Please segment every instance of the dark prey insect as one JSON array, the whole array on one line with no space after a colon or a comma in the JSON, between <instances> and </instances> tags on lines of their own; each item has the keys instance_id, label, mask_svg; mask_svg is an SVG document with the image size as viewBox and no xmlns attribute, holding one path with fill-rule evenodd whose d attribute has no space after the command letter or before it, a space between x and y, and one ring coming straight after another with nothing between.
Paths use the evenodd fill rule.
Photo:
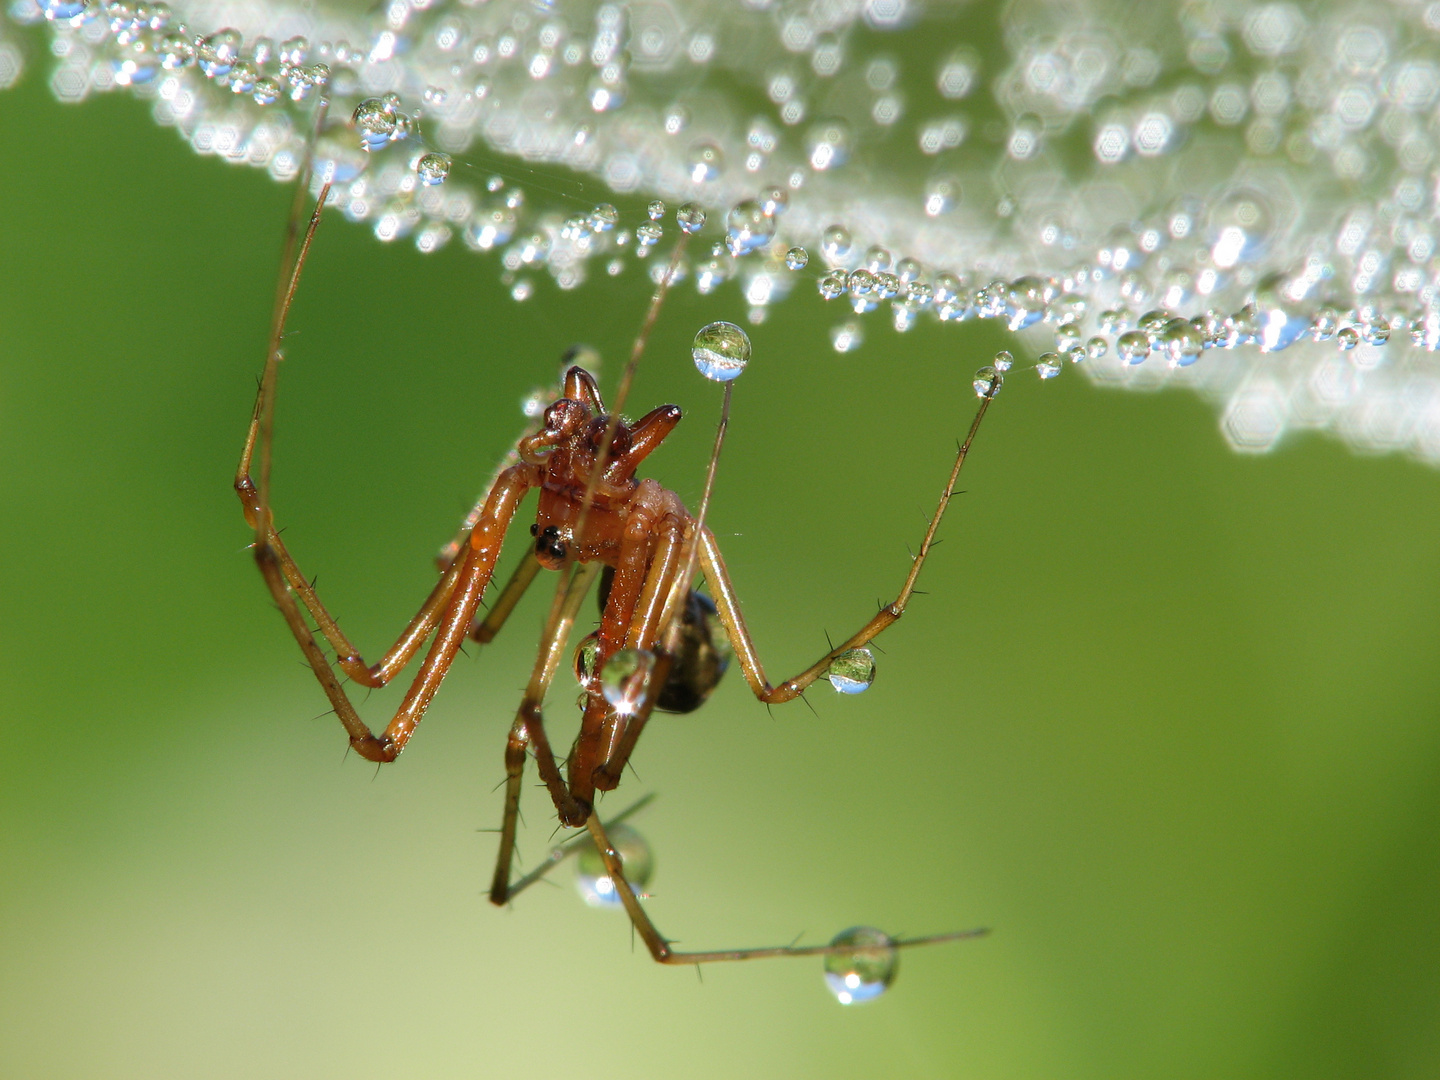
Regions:
<instances>
[{"instance_id":1,"label":"dark prey insect","mask_svg":"<svg viewBox=\"0 0 1440 1080\"><path fill-rule=\"evenodd\" d=\"M254 557L276 603L358 754L372 762L392 762L405 748L466 638L485 643L496 635L540 570L558 572L559 580L528 686L514 719L505 750L506 794L490 900L504 905L516 891L511 876L523 771L531 755L564 826L587 828L616 892L656 962L693 963L784 955L825 955L828 968L894 957L895 948L971 936L973 931L897 940L861 927L826 945L676 952L645 914L595 809L597 793L615 789L653 708L686 712L703 702L723 672L727 644L756 698L766 703L788 702L899 619L907 606L974 436L1001 381L997 373L976 384L980 404L898 598L802 672L774 684L768 679L746 626L722 556L701 511L693 516L676 494L636 471L682 419L679 407L663 404L632 423L607 408L594 378L578 365L565 372L559 398L546 408L539 428L525 435L442 559L440 578L394 644L376 662L368 662L337 625L272 524L268 482L271 421L284 320L328 193L326 184L278 296L269 355L234 483L247 521L255 531ZM603 612L598 631L581 646L577 669L585 686L579 732L562 765L552 748L542 706L585 595L603 567ZM342 676L363 687L383 687L403 671L429 642L418 671L394 715L378 735L361 719L341 683ZM539 494L524 558L483 617L476 618L505 541L529 492ZM692 589L696 571L703 575L713 601ZM647 317L642 342L658 310L662 286ZM316 632L334 652L333 665L316 637Z\"/></svg>"}]
</instances>

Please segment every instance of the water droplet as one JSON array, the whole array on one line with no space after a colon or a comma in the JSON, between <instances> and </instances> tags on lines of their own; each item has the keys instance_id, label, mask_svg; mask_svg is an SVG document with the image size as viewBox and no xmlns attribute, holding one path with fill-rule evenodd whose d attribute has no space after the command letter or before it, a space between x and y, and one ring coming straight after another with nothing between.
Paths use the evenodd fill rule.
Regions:
<instances>
[{"instance_id":1,"label":"water droplet","mask_svg":"<svg viewBox=\"0 0 1440 1080\"><path fill-rule=\"evenodd\" d=\"M606 700L620 716L634 715L641 707L648 687L655 660L653 653L642 649L622 649L610 657L603 666L600 678L601 690Z\"/></svg>"},{"instance_id":2,"label":"water droplet","mask_svg":"<svg viewBox=\"0 0 1440 1080\"><path fill-rule=\"evenodd\" d=\"M637 226L635 232L638 243L642 250L647 250L662 238L663 230L660 225L653 221L647 221Z\"/></svg>"},{"instance_id":3,"label":"water droplet","mask_svg":"<svg viewBox=\"0 0 1440 1080\"><path fill-rule=\"evenodd\" d=\"M356 108L352 117L354 125L360 137L362 148L367 151L373 151L382 147L391 140L396 131L395 111L382 99L370 98L362 101Z\"/></svg>"},{"instance_id":4,"label":"water droplet","mask_svg":"<svg viewBox=\"0 0 1440 1080\"><path fill-rule=\"evenodd\" d=\"M694 234L702 229L706 221L706 212L701 206L692 202L687 202L679 207L676 217L681 230L688 234Z\"/></svg>"},{"instance_id":5,"label":"water droplet","mask_svg":"<svg viewBox=\"0 0 1440 1080\"><path fill-rule=\"evenodd\" d=\"M1010 370L1014 362L1013 354L1007 350L1000 350L995 356L993 360L993 365L995 370L1002 373Z\"/></svg>"},{"instance_id":6,"label":"water droplet","mask_svg":"<svg viewBox=\"0 0 1440 1080\"><path fill-rule=\"evenodd\" d=\"M1121 360L1130 365L1140 364L1149 356L1151 348L1150 337L1142 331L1136 330L1127 332L1121 335L1116 342L1117 354Z\"/></svg>"},{"instance_id":7,"label":"water droplet","mask_svg":"<svg viewBox=\"0 0 1440 1080\"><path fill-rule=\"evenodd\" d=\"M1037 277L1021 277L1009 286L1006 297L1006 308L1009 330L1018 331L1032 325L1044 316L1046 305L1044 283Z\"/></svg>"},{"instance_id":8,"label":"water droplet","mask_svg":"<svg viewBox=\"0 0 1440 1080\"><path fill-rule=\"evenodd\" d=\"M595 666L600 648L598 630L586 636L576 647L573 659L574 672L577 682L583 686L588 686L595 673ZM526 416L537 419L551 402L547 399L539 396L537 391L526 399L524 408ZM533 403L536 411L530 412Z\"/></svg>"},{"instance_id":9,"label":"water droplet","mask_svg":"<svg viewBox=\"0 0 1440 1080\"><path fill-rule=\"evenodd\" d=\"M1067 352L1081 341L1081 333L1076 321L1067 321L1057 326L1054 334L1057 351Z\"/></svg>"},{"instance_id":10,"label":"water droplet","mask_svg":"<svg viewBox=\"0 0 1440 1080\"><path fill-rule=\"evenodd\" d=\"M252 95L257 104L264 105L270 105L277 101L282 94L283 88L277 79L268 76L260 78L255 82Z\"/></svg>"},{"instance_id":11,"label":"water droplet","mask_svg":"<svg viewBox=\"0 0 1440 1080\"><path fill-rule=\"evenodd\" d=\"M782 214L789 208L789 196L785 189L780 187L770 187L761 193L760 204L765 214L772 217Z\"/></svg>"},{"instance_id":12,"label":"water droplet","mask_svg":"<svg viewBox=\"0 0 1440 1080\"><path fill-rule=\"evenodd\" d=\"M443 183L449 175L452 163L450 155L438 152L429 152L420 157L416 167L417 176L422 186L435 186Z\"/></svg>"},{"instance_id":13,"label":"water droplet","mask_svg":"<svg viewBox=\"0 0 1440 1080\"><path fill-rule=\"evenodd\" d=\"M1254 306L1260 350L1264 352L1281 351L1311 330L1312 322L1301 310L1299 305L1292 297L1279 275L1271 275L1256 286Z\"/></svg>"},{"instance_id":14,"label":"water droplet","mask_svg":"<svg viewBox=\"0 0 1440 1080\"><path fill-rule=\"evenodd\" d=\"M724 166L724 160L722 152L718 146L709 142L698 142L691 147L688 164L688 172L692 182L701 183L714 180L720 176Z\"/></svg>"},{"instance_id":15,"label":"water droplet","mask_svg":"<svg viewBox=\"0 0 1440 1080\"><path fill-rule=\"evenodd\" d=\"M1131 327L1131 314L1128 310L1121 308L1119 309L1108 309L1100 313L1098 320L1098 328L1104 335L1114 335L1128 331Z\"/></svg>"},{"instance_id":16,"label":"water droplet","mask_svg":"<svg viewBox=\"0 0 1440 1080\"><path fill-rule=\"evenodd\" d=\"M744 330L730 322L718 321L707 325L696 334L692 349L692 355L697 368L707 379L724 382L735 379L742 373L750 358L751 342Z\"/></svg>"},{"instance_id":17,"label":"water droplet","mask_svg":"<svg viewBox=\"0 0 1440 1080\"><path fill-rule=\"evenodd\" d=\"M844 946L844 950L826 954L824 962L824 974L827 985L838 1001L846 1005L875 999L893 983L898 970L898 949L888 935L874 927L854 927L834 936L831 946Z\"/></svg>"},{"instance_id":18,"label":"water droplet","mask_svg":"<svg viewBox=\"0 0 1440 1080\"><path fill-rule=\"evenodd\" d=\"M830 225L823 231L821 248L822 253L827 260L833 262L843 259L850 253L852 241L849 233L842 225Z\"/></svg>"},{"instance_id":19,"label":"water droplet","mask_svg":"<svg viewBox=\"0 0 1440 1080\"><path fill-rule=\"evenodd\" d=\"M1356 347L1360 341L1359 332L1352 326L1345 326L1336 333L1337 344L1342 351L1348 351Z\"/></svg>"},{"instance_id":20,"label":"water droplet","mask_svg":"<svg viewBox=\"0 0 1440 1080\"><path fill-rule=\"evenodd\" d=\"M239 31L231 28L225 28L197 41L195 52L199 67L204 74L212 78L219 78L228 74L239 55L243 44L243 38Z\"/></svg>"},{"instance_id":21,"label":"water droplet","mask_svg":"<svg viewBox=\"0 0 1440 1080\"><path fill-rule=\"evenodd\" d=\"M1148 311L1141 315L1136 324L1137 329L1153 339L1157 335L1165 329L1175 316L1170 312L1159 309Z\"/></svg>"},{"instance_id":22,"label":"water droplet","mask_svg":"<svg viewBox=\"0 0 1440 1080\"><path fill-rule=\"evenodd\" d=\"M652 850L641 834L626 824L621 823L607 827L606 832L612 848L619 854L626 881L638 892L651 880L654 870L654 859ZM592 845L586 845L577 856L577 886L583 899L592 907L619 907L621 902L617 888L607 872L599 851Z\"/></svg>"},{"instance_id":23,"label":"water droplet","mask_svg":"<svg viewBox=\"0 0 1440 1080\"><path fill-rule=\"evenodd\" d=\"M601 203L594 207L589 218L590 227L596 232L607 232L612 230L617 224L619 220L618 210L610 203Z\"/></svg>"},{"instance_id":24,"label":"water droplet","mask_svg":"<svg viewBox=\"0 0 1440 1080\"><path fill-rule=\"evenodd\" d=\"M848 160L851 152L851 135L849 125L841 119L828 119L817 124L807 133L806 150L811 168L817 171L824 171L840 167Z\"/></svg>"},{"instance_id":25,"label":"water droplet","mask_svg":"<svg viewBox=\"0 0 1440 1080\"><path fill-rule=\"evenodd\" d=\"M1100 336L1093 336L1085 343L1085 350L1089 359L1096 360L1103 358L1108 351L1108 344L1105 338Z\"/></svg>"},{"instance_id":26,"label":"water droplet","mask_svg":"<svg viewBox=\"0 0 1440 1080\"><path fill-rule=\"evenodd\" d=\"M785 257L785 266L794 272L802 269L808 264L809 255L805 248L797 246L789 249Z\"/></svg>"},{"instance_id":27,"label":"water droplet","mask_svg":"<svg viewBox=\"0 0 1440 1080\"><path fill-rule=\"evenodd\" d=\"M1157 338L1156 349L1167 358L1172 367L1185 367L1195 362L1203 349L1203 336L1185 319L1177 318L1171 320Z\"/></svg>"},{"instance_id":28,"label":"water droplet","mask_svg":"<svg viewBox=\"0 0 1440 1080\"><path fill-rule=\"evenodd\" d=\"M844 269L836 268L823 275L818 282L818 289L824 299L831 300L838 298L846 291L848 276Z\"/></svg>"},{"instance_id":29,"label":"water droplet","mask_svg":"<svg viewBox=\"0 0 1440 1080\"><path fill-rule=\"evenodd\" d=\"M1036 365L1036 372L1042 380L1048 380L1058 376L1063 367L1063 360L1057 352L1045 352L1038 357Z\"/></svg>"},{"instance_id":30,"label":"water droplet","mask_svg":"<svg viewBox=\"0 0 1440 1080\"><path fill-rule=\"evenodd\" d=\"M79 21L86 10L86 0L42 0L40 7L47 21L66 22L73 20Z\"/></svg>"},{"instance_id":31,"label":"water droplet","mask_svg":"<svg viewBox=\"0 0 1440 1080\"><path fill-rule=\"evenodd\" d=\"M982 398L989 397L993 398L1003 386L1003 375L996 367L987 365L980 368L976 371L972 385L977 397Z\"/></svg>"},{"instance_id":32,"label":"water droplet","mask_svg":"<svg viewBox=\"0 0 1440 1080\"><path fill-rule=\"evenodd\" d=\"M726 215L726 241L731 253L740 256L764 247L775 234L775 222L773 217L766 215L763 206L756 200L747 200L734 205Z\"/></svg>"},{"instance_id":33,"label":"water droplet","mask_svg":"<svg viewBox=\"0 0 1440 1080\"><path fill-rule=\"evenodd\" d=\"M666 207L662 200L657 199L648 203L646 212L648 217L653 221L662 218L665 213Z\"/></svg>"},{"instance_id":34,"label":"water droplet","mask_svg":"<svg viewBox=\"0 0 1440 1080\"><path fill-rule=\"evenodd\" d=\"M831 331L832 345L836 352L844 353L856 350L863 344L864 337L861 325L857 321L851 320L834 327ZM832 674L832 683L834 678Z\"/></svg>"},{"instance_id":35,"label":"water droplet","mask_svg":"<svg viewBox=\"0 0 1440 1080\"><path fill-rule=\"evenodd\" d=\"M928 217L938 217L952 209L961 200L961 184L953 177L947 175L934 177L927 182L923 197L923 210Z\"/></svg>"},{"instance_id":36,"label":"water droplet","mask_svg":"<svg viewBox=\"0 0 1440 1080\"><path fill-rule=\"evenodd\" d=\"M876 285L876 276L863 267L850 272L847 279L847 288L853 297L862 297L871 293Z\"/></svg>"},{"instance_id":37,"label":"water droplet","mask_svg":"<svg viewBox=\"0 0 1440 1080\"><path fill-rule=\"evenodd\" d=\"M850 694L858 694L869 688L873 684L876 668L873 653L866 647L845 650L832 660L827 671L827 677L834 688L841 693Z\"/></svg>"}]
</instances>

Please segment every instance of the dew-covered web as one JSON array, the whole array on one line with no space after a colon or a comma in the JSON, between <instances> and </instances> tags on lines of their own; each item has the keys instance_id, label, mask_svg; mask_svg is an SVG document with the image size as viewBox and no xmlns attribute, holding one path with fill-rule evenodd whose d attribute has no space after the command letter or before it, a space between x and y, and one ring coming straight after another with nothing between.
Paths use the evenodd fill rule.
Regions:
<instances>
[{"instance_id":1,"label":"dew-covered web","mask_svg":"<svg viewBox=\"0 0 1440 1080\"><path fill-rule=\"evenodd\" d=\"M1107 0L1020 0L966 5L912 0L649 0L637 3L393 0L366 16L327 6L232 0L144 4L121 0L12 0L8 20L52 33L50 87L65 102L121 88L148 99L157 122L176 127L198 152L249 162L284 180L297 173L316 98L332 100L317 154L338 210L388 241L407 240L426 252L456 241L495 258L517 301L544 275L566 290L643 258L659 274L682 205L697 232L681 273L694 289L738 288L755 320L796 290L818 290L836 309L829 340L841 352L861 347L868 322L993 319L1022 334L1042 378L1073 368L1117 387L1190 386L1219 404L1225 436L1238 448L1262 452L1294 429L1327 429L1359 449L1401 451L1440 464L1440 261L1435 220L1440 131L1429 121L1440 97L1440 3L1332 4L1209 0L1138 5ZM23 54L0 20L0 88L20 78ZM665 209L619 214L610 200Z\"/></svg>"}]
</instances>

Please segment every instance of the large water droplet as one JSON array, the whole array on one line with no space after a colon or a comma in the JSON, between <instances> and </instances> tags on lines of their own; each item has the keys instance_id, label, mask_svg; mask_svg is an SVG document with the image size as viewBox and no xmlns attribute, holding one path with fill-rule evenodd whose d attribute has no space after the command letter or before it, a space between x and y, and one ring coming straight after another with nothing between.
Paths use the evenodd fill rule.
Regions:
<instances>
[{"instance_id":1,"label":"large water droplet","mask_svg":"<svg viewBox=\"0 0 1440 1080\"><path fill-rule=\"evenodd\" d=\"M751 342L743 329L729 322L719 321L706 325L696 334L692 349L692 355L697 368L705 377L715 381L725 382L737 378L745 369L751 355Z\"/></svg>"},{"instance_id":2,"label":"large water droplet","mask_svg":"<svg viewBox=\"0 0 1440 1080\"><path fill-rule=\"evenodd\" d=\"M1063 367L1063 358L1057 352L1042 353L1037 359L1036 368L1037 373L1042 380L1048 380L1058 376Z\"/></svg>"},{"instance_id":3,"label":"large water droplet","mask_svg":"<svg viewBox=\"0 0 1440 1080\"><path fill-rule=\"evenodd\" d=\"M987 365L977 369L972 385L977 397L982 398L988 397L992 398L999 392L1003 385L1003 374L994 366Z\"/></svg>"},{"instance_id":4,"label":"large water droplet","mask_svg":"<svg viewBox=\"0 0 1440 1080\"><path fill-rule=\"evenodd\" d=\"M652 850L641 834L626 824L611 825L605 830L612 846L619 855L625 878L638 893L653 877L654 861ZM599 851L592 845L582 849L577 858L577 888L588 905L595 907L619 907L621 903L617 887L607 872Z\"/></svg>"},{"instance_id":5,"label":"large water droplet","mask_svg":"<svg viewBox=\"0 0 1440 1080\"><path fill-rule=\"evenodd\" d=\"M1023 277L1010 284L1006 298L1006 311L1010 330L1018 331L1031 325L1043 318L1046 307L1044 282L1035 277Z\"/></svg>"},{"instance_id":6,"label":"large water droplet","mask_svg":"<svg viewBox=\"0 0 1440 1080\"><path fill-rule=\"evenodd\" d=\"M1117 354L1122 361L1130 365L1140 364L1149 356L1151 348L1150 338L1144 331L1134 330L1122 334L1116 341Z\"/></svg>"},{"instance_id":7,"label":"large water droplet","mask_svg":"<svg viewBox=\"0 0 1440 1080\"><path fill-rule=\"evenodd\" d=\"M1195 362L1203 349L1204 342L1201 333L1186 319L1177 318L1171 320L1157 338L1156 349L1167 358L1172 367L1185 367Z\"/></svg>"},{"instance_id":8,"label":"large water droplet","mask_svg":"<svg viewBox=\"0 0 1440 1080\"><path fill-rule=\"evenodd\" d=\"M614 205L607 203L601 203L594 207L589 217L590 227L596 232L607 232L613 230L619 220L619 213Z\"/></svg>"},{"instance_id":9,"label":"large water droplet","mask_svg":"<svg viewBox=\"0 0 1440 1080\"><path fill-rule=\"evenodd\" d=\"M761 204L754 200L747 200L734 205L726 215L726 241L731 253L740 256L764 247L775 234L775 222L773 217L766 215Z\"/></svg>"},{"instance_id":10,"label":"large water droplet","mask_svg":"<svg viewBox=\"0 0 1440 1080\"><path fill-rule=\"evenodd\" d=\"M828 227L823 231L821 250L825 258L833 262L844 258L849 255L852 243L851 234L842 226L837 224Z\"/></svg>"},{"instance_id":11,"label":"large water droplet","mask_svg":"<svg viewBox=\"0 0 1440 1080\"><path fill-rule=\"evenodd\" d=\"M422 186L435 186L443 183L449 174L452 163L450 155L438 152L430 152L423 155L419 160L416 167L417 176Z\"/></svg>"},{"instance_id":12,"label":"large water droplet","mask_svg":"<svg viewBox=\"0 0 1440 1080\"><path fill-rule=\"evenodd\" d=\"M1285 284L1278 275L1272 275L1256 286L1254 305L1259 346L1263 352L1281 351L1312 330L1312 322L1302 311L1299 304L1288 295Z\"/></svg>"},{"instance_id":13,"label":"large water droplet","mask_svg":"<svg viewBox=\"0 0 1440 1080\"><path fill-rule=\"evenodd\" d=\"M827 677L831 684L837 691L847 694L858 694L869 688L873 683L876 671L874 656L868 648L861 647L844 651L832 660L827 671Z\"/></svg>"},{"instance_id":14,"label":"large water droplet","mask_svg":"<svg viewBox=\"0 0 1440 1080\"><path fill-rule=\"evenodd\" d=\"M709 142L700 142L691 147L688 166L690 179L696 183L711 181L719 177L724 167L724 160L722 152L718 146Z\"/></svg>"},{"instance_id":15,"label":"large water droplet","mask_svg":"<svg viewBox=\"0 0 1440 1080\"><path fill-rule=\"evenodd\" d=\"M844 946L843 950L826 954L824 962L824 975L827 986L841 1004L847 1005L874 999L883 993L893 982L898 970L899 951L892 938L879 929L861 926L845 930L832 939L831 946Z\"/></svg>"},{"instance_id":16,"label":"large water droplet","mask_svg":"<svg viewBox=\"0 0 1440 1080\"><path fill-rule=\"evenodd\" d=\"M688 234L698 233L704 226L706 221L706 213L702 206L692 202L687 202L679 207L676 216L677 222L682 231Z\"/></svg>"},{"instance_id":17,"label":"large water droplet","mask_svg":"<svg viewBox=\"0 0 1440 1080\"><path fill-rule=\"evenodd\" d=\"M196 46L196 56L201 72L212 78L219 78L228 74L239 56L243 41L242 35L236 29L226 28L199 40Z\"/></svg>"},{"instance_id":18,"label":"large water droplet","mask_svg":"<svg viewBox=\"0 0 1440 1080\"><path fill-rule=\"evenodd\" d=\"M353 113L353 122L361 140L361 147L367 151L373 151L382 147L391 140L396 131L396 122L395 113L384 100L376 98L362 100Z\"/></svg>"},{"instance_id":19,"label":"large water droplet","mask_svg":"<svg viewBox=\"0 0 1440 1080\"><path fill-rule=\"evenodd\" d=\"M601 690L607 702L622 716L634 715L639 711L644 701L655 662L654 654L644 649L622 649L607 659L601 671Z\"/></svg>"}]
</instances>

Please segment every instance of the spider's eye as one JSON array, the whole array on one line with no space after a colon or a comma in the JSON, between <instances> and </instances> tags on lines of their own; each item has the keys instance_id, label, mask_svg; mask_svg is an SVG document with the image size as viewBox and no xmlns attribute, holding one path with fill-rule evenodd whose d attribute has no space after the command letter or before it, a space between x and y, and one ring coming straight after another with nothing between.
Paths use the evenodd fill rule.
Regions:
<instances>
[{"instance_id":1,"label":"spider's eye","mask_svg":"<svg viewBox=\"0 0 1440 1080\"><path fill-rule=\"evenodd\" d=\"M567 545L561 538L560 530L552 525L539 532L533 548L541 563L551 569L558 569L568 555Z\"/></svg>"}]
</instances>

